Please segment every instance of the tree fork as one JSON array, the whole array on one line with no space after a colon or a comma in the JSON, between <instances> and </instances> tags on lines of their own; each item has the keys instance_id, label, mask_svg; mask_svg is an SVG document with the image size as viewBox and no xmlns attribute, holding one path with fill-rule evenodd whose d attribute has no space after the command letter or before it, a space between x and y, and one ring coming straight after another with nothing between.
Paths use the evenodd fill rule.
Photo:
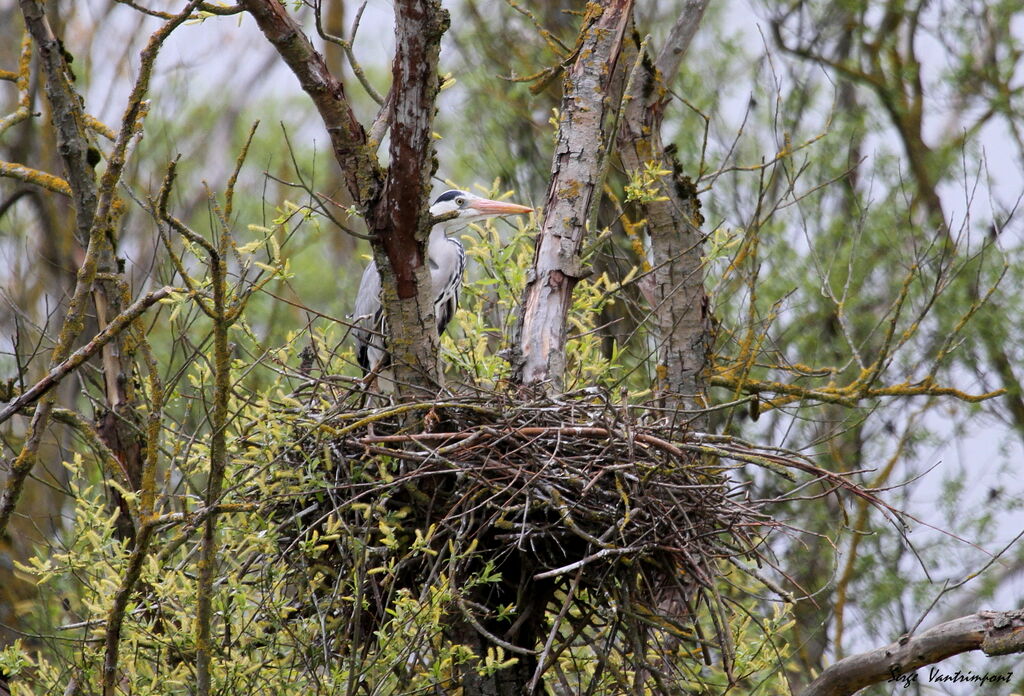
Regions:
<instances>
[{"instance_id":1,"label":"tree fork","mask_svg":"<svg viewBox=\"0 0 1024 696\"><path fill-rule=\"evenodd\" d=\"M432 133L436 96L439 90L438 64L440 40L450 22L439 0L400 0L395 3L396 52L392 64L393 88L393 104L389 114L391 137L389 149L391 165L385 173L376 158L376 147L356 117L341 81L331 74L325 62L284 6L274 0L242 0L242 6L255 18L259 27L298 79L320 113L350 194L364 216L371 231L371 244L382 282L382 302L389 329L389 346L398 396L406 398L435 394L441 377L438 355L439 343L433 317L433 297L425 249L430 227L428 204L430 177L436 167Z\"/></svg>"}]
</instances>

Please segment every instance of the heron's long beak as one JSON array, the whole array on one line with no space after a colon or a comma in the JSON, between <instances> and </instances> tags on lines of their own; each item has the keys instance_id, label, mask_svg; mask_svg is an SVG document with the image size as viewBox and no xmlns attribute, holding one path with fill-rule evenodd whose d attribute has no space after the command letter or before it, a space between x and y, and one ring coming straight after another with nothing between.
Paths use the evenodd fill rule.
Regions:
<instances>
[{"instance_id":1,"label":"heron's long beak","mask_svg":"<svg viewBox=\"0 0 1024 696\"><path fill-rule=\"evenodd\" d=\"M498 215L523 214L533 212L532 208L512 203L487 199L478 199L472 201L470 205L474 209L486 215Z\"/></svg>"}]
</instances>

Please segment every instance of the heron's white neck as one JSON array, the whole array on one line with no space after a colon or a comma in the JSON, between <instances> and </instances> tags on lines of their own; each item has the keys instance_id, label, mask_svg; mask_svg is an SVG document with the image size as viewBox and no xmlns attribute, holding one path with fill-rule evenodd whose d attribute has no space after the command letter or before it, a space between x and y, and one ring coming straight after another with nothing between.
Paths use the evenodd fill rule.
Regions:
<instances>
[{"instance_id":1,"label":"heron's white neck","mask_svg":"<svg viewBox=\"0 0 1024 696\"><path fill-rule=\"evenodd\" d=\"M443 243L446 237L455 232L466 225L466 222L457 219L453 219L435 224L431 230L428 242L428 246L432 247L438 244Z\"/></svg>"}]
</instances>

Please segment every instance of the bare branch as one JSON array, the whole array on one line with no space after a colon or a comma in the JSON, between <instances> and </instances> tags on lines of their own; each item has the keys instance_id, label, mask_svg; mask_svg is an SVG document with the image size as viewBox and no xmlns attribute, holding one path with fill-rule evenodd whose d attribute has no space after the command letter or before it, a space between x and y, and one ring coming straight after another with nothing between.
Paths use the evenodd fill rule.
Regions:
<instances>
[{"instance_id":1,"label":"bare branch","mask_svg":"<svg viewBox=\"0 0 1024 696\"><path fill-rule=\"evenodd\" d=\"M108 615L105 636L105 655L102 676L103 696L113 696L117 691L117 671L121 631L125 616L125 612L136 585L139 580L153 534L154 528L152 520L146 519L137 533L134 547L128 561L128 566L116 593Z\"/></svg>"},{"instance_id":2,"label":"bare branch","mask_svg":"<svg viewBox=\"0 0 1024 696\"><path fill-rule=\"evenodd\" d=\"M322 23L322 3L318 0L314 4L314 15L317 31L320 37L329 42L338 46L343 50L354 73L368 95L379 105L384 105L384 99L369 81L361 65L355 57L352 45L366 4L365 0L357 10L349 40L332 35L325 30Z\"/></svg>"},{"instance_id":3,"label":"bare branch","mask_svg":"<svg viewBox=\"0 0 1024 696\"><path fill-rule=\"evenodd\" d=\"M31 37L27 31L23 37L21 54L19 59L17 73L11 73L4 71L3 78L16 82L18 94L18 106L14 112L0 119L0 137L13 126L31 117L31 96L29 91L30 73L30 65L32 50Z\"/></svg>"},{"instance_id":4,"label":"bare branch","mask_svg":"<svg viewBox=\"0 0 1024 696\"><path fill-rule=\"evenodd\" d=\"M38 186L52 192L71 197L73 192L67 181L57 176L13 162L0 161L0 177L15 179Z\"/></svg>"},{"instance_id":5,"label":"bare branch","mask_svg":"<svg viewBox=\"0 0 1024 696\"><path fill-rule=\"evenodd\" d=\"M1024 610L1004 612L984 611L940 624L916 636L905 636L887 646L846 658L829 667L802 692L802 696L845 696L871 685L900 678L923 666L936 663L954 655L981 649L989 657L1024 652Z\"/></svg>"},{"instance_id":6,"label":"bare branch","mask_svg":"<svg viewBox=\"0 0 1024 696\"><path fill-rule=\"evenodd\" d=\"M32 0L21 0L21 7L27 27L38 48L38 53L46 79L46 93L52 109L52 118L57 136L58 148L63 160L76 212L76 226L80 243L86 244L89 240L97 202L95 179L92 166L88 160L88 141L84 132L84 116L80 99L69 81L67 67L60 40L55 36L43 11L42 5Z\"/></svg>"},{"instance_id":7,"label":"bare branch","mask_svg":"<svg viewBox=\"0 0 1024 696\"><path fill-rule=\"evenodd\" d=\"M655 65L666 84L671 82L677 71L700 25L710 0L686 0L664 44L655 61Z\"/></svg>"},{"instance_id":8,"label":"bare branch","mask_svg":"<svg viewBox=\"0 0 1024 696\"><path fill-rule=\"evenodd\" d=\"M330 137L335 155L354 201L364 214L380 195L384 182L384 176L373 149L368 144L366 133L356 117L346 94L344 85L330 73L322 55L316 51L294 18L289 15L286 7L274 0L244 0L243 5L298 79L302 88L311 98L319 112Z\"/></svg>"},{"instance_id":9,"label":"bare branch","mask_svg":"<svg viewBox=\"0 0 1024 696\"><path fill-rule=\"evenodd\" d=\"M170 295L175 289L169 286L148 293L139 299L111 321L107 326L90 341L49 371L46 376L0 411L0 423L4 422L20 410L37 401L59 383L62 379L75 370L117 336L153 304Z\"/></svg>"}]
</instances>

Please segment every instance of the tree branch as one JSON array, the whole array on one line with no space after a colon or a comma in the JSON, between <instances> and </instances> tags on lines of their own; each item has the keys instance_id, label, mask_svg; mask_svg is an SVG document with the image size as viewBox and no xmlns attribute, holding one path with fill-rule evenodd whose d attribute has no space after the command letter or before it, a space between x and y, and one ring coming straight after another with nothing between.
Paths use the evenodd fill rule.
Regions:
<instances>
[{"instance_id":1,"label":"tree branch","mask_svg":"<svg viewBox=\"0 0 1024 696\"><path fill-rule=\"evenodd\" d=\"M73 193L67 181L57 176L14 162L0 161L0 177L9 178L38 186L52 192L71 197Z\"/></svg>"},{"instance_id":2,"label":"tree branch","mask_svg":"<svg viewBox=\"0 0 1024 696\"><path fill-rule=\"evenodd\" d=\"M545 385L561 390L565 367L566 317L574 286L584 274L580 253L593 201L600 195L604 171L602 154L614 146L610 115L615 111L609 94L627 23L631 15L632 0L606 0L601 4L591 3L581 31L582 39L576 59L566 74L557 140L552 163L552 176L547 195L531 273L528 277L522 308L517 321L511 357L514 381L524 385Z\"/></svg>"},{"instance_id":3,"label":"tree branch","mask_svg":"<svg viewBox=\"0 0 1024 696\"><path fill-rule=\"evenodd\" d=\"M126 114L132 115L122 126L122 135L114 149L115 158L109 165L99 191L89 156L89 142L85 131L90 120L84 112L81 98L70 82L62 45L51 29L40 3L33 0L21 0L21 8L27 28L37 46L57 140L57 148L62 157L75 213L75 226L78 239L86 248L85 257L77 273L75 288L50 361L51 372L69 357L72 347L84 328L86 306L99 272L116 273L112 242L106 235L113 230L113 216L109 215L116 185L123 167L123 155L135 127L149 73L145 65L138 79ZM36 462L40 445L54 404L53 395L45 393L33 414L25 440L6 480L0 502L0 535L4 532L23 489L24 483ZM177 16L155 34L147 49L153 58L160 41L185 19L198 0L193 0L182 15Z\"/></svg>"},{"instance_id":4,"label":"tree branch","mask_svg":"<svg viewBox=\"0 0 1024 696\"><path fill-rule=\"evenodd\" d=\"M18 94L18 105L14 112L0 118L0 136L4 135L10 128L32 117L31 106L30 80L32 47L32 40L29 33L25 32L22 42L22 49L18 64L18 69L16 73L9 73L3 70L3 77L15 82Z\"/></svg>"},{"instance_id":5,"label":"tree branch","mask_svg":"<svg viewBox=\"0 0 1024 696\"><path fill-rule=\"evenodd\" d=\"M873 684L896 679L919 668L965 652L981 650L987 655L994 656L1024 652L1024 610L1003 612L984 611L940 624L916 636L904 637L890 645L846 658L829 667L802 692L802 696L847 696Z\"/></svg>"},{"instance_id":6,"label":"tree branch","mask_svg":"<svg viewBox=\"0 0 1024 696\"><path fill-rule=\"evenodd\" d=\"M322 55L315 49L294 18L289 15L286 7L275 0L243 0L242 5L255 19L259 27L298 79L303 90L309 95L321 116L330 138L336 159L355 203L364 214L379 196L384 185L384 174L376 158L375 151L368 143L367 137L348 100L343 84L330 73Z\"/></svg>"},{"instance_id":7,"label":"tree branch","mask_svg":"<svg viewBox=\"0 0 1024 696\"><path fill-rule=\"evenodd\" d=\"M165 286L140 298L119 315L113 318L107 326L87 343L66 359L50 370L47 375L0 411L0 423L4 422L20 410L35 402L46 394L65 377L74 371L116 337L153 304L169 295L175 289L169 286Z\"/></svg>"},{"instance_id":8,"label":"tree branch","mask_svg":"<svg viewBox=\"0 0 1024 696\"><path fill-rule=\"evenodd\" d=\"M661 74L664 81L668 84L674 78L700 25L710 0L686 0L664 44L655 61L655 66Z\"/></svg>"},{"instance_id":9,"label":"tree branch","mask_svg":"<svg viewBox=\"0 0 1024 696\"><path fill-rule=\"evenodd\" d=\"M38 54L42 69L46 76L46 93L52 112L52 119L56 133L58 148L64 163L76 213L76 227L79 241L84 245L89 242L97 201L95 178L92 165L88 161L89 144L84 129L85 120L81 100L68 79L68 73L61 42L54 34L44 13L42 5L34 0L21 0L20 4L27 28L38 48Z\"/></svg>"},{"instance_id":10,"label":"tree branch","mask_svg":"<svg viewBox=\"0 0 1024 696\"><path fill-rule=\"evenodd\" d=\"M226 224L222 223L218 239L217 254L210 257L210 271L213 296L213 366L214 382L213 405L210 421L211 434L210 455L210 469L204 497L207 507L213 507L221 496L227 463L227 441L228 405L231 389L231 356L229 348L228 333L234 321L229 312L230 289L228 281L227 257L231 242ZM216 515L210 515L204 523L197 580L196 611L196 696L208 696L211 691L213 596L213 588L217 559Z\"/></svg>"}]
</instances>

